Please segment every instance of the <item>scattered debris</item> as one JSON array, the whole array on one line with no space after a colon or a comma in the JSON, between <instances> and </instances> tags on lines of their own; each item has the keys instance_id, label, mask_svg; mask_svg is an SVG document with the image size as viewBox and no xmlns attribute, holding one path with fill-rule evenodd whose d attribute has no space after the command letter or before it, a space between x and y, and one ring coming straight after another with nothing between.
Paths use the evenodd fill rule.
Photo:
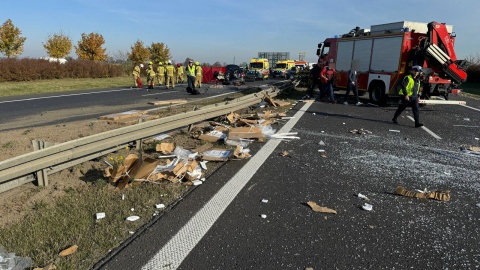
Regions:
<instances>
[{"instance_id":1,"label":"scattered debris","mask_svg":"<svg viewBox=\"0 0 480 270\"><path fill-rule=\"evenodd\" d=\"M369 211L373 210L373 205L366 203L365 202L363 206L362 204L362 209L367 210L365 211Z\"/></svg>"},{"instance_id":2,"label":"scattered debris","mask_svg":"<svg viewBox=\"0 0 480 270\"><path fill-rule=\"evenodd\" d=\"M77 245L73 245L68 248L63 250L59 253L59 256L64 257L72 254L76 252L78 248L78 246Z\"/></svg>"},{"instance_id":3,"label":"scattered debris","mask_svg":"<svg viewBox=\"0 0 480 270\"><path fill-rule=\"evenodd\" d=\"M267 215L263 214L261 214L260 217L265 219L266 217L267 219Z\"/></svg>"},{"instance_id":4,"label":"scattered debris","mask_svg":"<svg viewBox=\"0 0 480 270\"><path fill-rule=\"evenodd\" d=\"M390 129L389 131L391 132L395 132L400 133L400 130L394 130Z\"/></svg>"},{"instance_id":5,"label":"scattered debris","mask_svg":"<svg viewBox=\"0 0 480 270\"><path fill-rule=\"evenodd\" d=\"M366 196L360 193L358 193L357 196L358 197L364 200L369 201L369 198Z\"/></svg>"},{"instance_id":6,"label":"scattered debris","mask_svg":"<svg viewBox=\"0 0 480 270\"><path fill-rule=\"evenodd\" d=\"M321 157L326 158L327 156L327 154L325 150L321 149L319 149L318 152L319 152Z\"/></svg>"},{"instance_id":7,"label":"scattered debris","mask_svg":"<svg viewBox=\"0 0 480 270\"><path fill-rule=\"evenodd\" d=\"M130 216L125 219L128 221L135 221L139 219L141 217L137 216Z\"/></svg>"},{"instance_id":8,"label":"scattered debris","mask_svg":"<svg viewBox=\"0 0 480 270\"><path fill-rule=\"evenodd\" d=\"M0 269L30 269L32 262L31 258L27 257L23 257L15 256L15 253L7 253L0 245Z\"/></svg>"},{"instance_id":9,"label":"scattered debris","mask_svg":"<svg viewBox=\"0 0 480 270\"><path fill-rule=\"evenodd\" d=\"M173 153L173 152L175 149L175 143L161 143L156 145L156 151L164 154L168 154Z\"/></svg>"},{"instance_id":10,"label":"scattered debris","mask_svg":"<svg viewBox=\"0 0 480 270\"><path fill-rule=\"evenodd\" d=\"M468 154L475 155L479 155L480 157L480 147L470 146L468 147L461 147L461 151Z\"/></svg>"},{"instance_id":11,"label":"scattered debris","mask_svg":"<svg viewBox=\"0 0 480 270\"><path fill-rule=\"evenodd\" d=\"M322 146L327 145L321 140L318 144Z\"/></svg>"},{"instance_id":12,"label":"scattered debris","mask_svg":"<svg viewBox=\"0 0 480 270\"><path fill-rule=\"evenodd\" d=\"M288 151L284 151L280 153L280 156L286 157L290 157L289 154L289 152Z\"/></svg>"},{"instance_id":13,"label":"scattered debris","mask_svg":"<svg viewBox=\"0 0 480 270\"><path fill-rule=\"evenodd\" d=\"M158 209L161 209L165 208L165 205L163 204L157 204L154 206Z\"/></svg>"},{"instance_id":14,"label":"scattered debris","mask_svg":"<svg viewBox=\"0 0 480 270\"><path fill-rule=\"evenodd\" d=\"M49 264L42 268L37 268L39 267L32 269L35 270L55 270L56 268L56 266L52 263ZM20 268L18 269L22 269L24 268Z\"/></svg>"},{"instance_id":15,"label":"scattered debris","mask_svg":"<svg viewBox=\"0 0 480 270\"><path fill-rule=\"evenodd\" d=\"M96 219L98 220L102 219L106 217L106 214L103 212L98 212L100 213L96 213Z\"/></svg>"},{"instance_id":16,"label":"scattered debris","mask_svg":"<svg viewBox=\"0 0 480 270\"><path fill-rule=\"evenodd\" d=\"M363 134L361 135L368 134L372 134L372 132L368 130L366 130L362 128L358 129L354 129L350 131L350 133L357 134Z\"/></svg>"},{"instance_id":17,"label":"scattered debris","mask_svg":"<svg viewBox=\"0 0 480 270\"><path fill-rule=\"evenodd\" d=\"M268 203L268 199L262 199L261 202L266 203Z\"/></svg>"},{"instance_id":18,"label":"scattered debris","mask_svg":"<svg viewBox=\"0 0 480 270\"><path fill-rule=\"evenodd\" d=\"M331 209L326 207L319 206L316 202L310 201L307 202L307 203L311 208L313 211L317 212L326 213L337 214L336 210Z\"/></svg>"},{"instance_id":19,"label":"scattered debris","mask_svg":"<svg viewBox=\"0 0 480 270\"><path fill-rule=\"evenodd\" d=\"M449 201L451 198L450 191L436 191L426 192L410 191L401 186L398 186L395 191L395 194L403 196L410 197L426 199L433 199L441 201Z\"/></svg>"}]
</instances>

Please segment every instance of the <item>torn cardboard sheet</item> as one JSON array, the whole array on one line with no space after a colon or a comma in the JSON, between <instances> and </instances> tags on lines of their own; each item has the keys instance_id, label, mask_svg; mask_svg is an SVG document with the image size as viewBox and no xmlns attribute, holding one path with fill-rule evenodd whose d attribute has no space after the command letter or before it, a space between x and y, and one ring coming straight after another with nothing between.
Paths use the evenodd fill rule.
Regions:
<instances>
[{"instance_id":1,"label":"torn cardboard sheet","mask_svg":"<svg viewBox=\"0 0 480 270\"><path fill-rule=\"evenodd\" d=\"M206 134L203 134L198 137L198 139L205 141L212 142L217 142L217 141L225 139L227 136L225 133L216 129Z\"/></svg>"},{"instance_id":2,"label":"torn cardboard sheet","mask_svg":"<svg viewBox=\"0 0 480 270\"><path fill-rule=\"evenodd\" d=\"M416 198L431 199L442 201L449 201L451 198L450 191L434 191L428 192L412 191L408 190L401 186L398 186L395 191L395 194L403 196Z\"/></svg>"},{"instance_id":3,"label":"torn cardboard sheet","mask_svg":"<svg viewBox=\"0 0 480 270\"><path fill-rule=\"evenodd\" d=\"M233 113L228 114L226 117L227 119L230 124L234 124L240 117L241 116L237 113L231 112Z\"/></svg>"},{"instance_id":4,"label":"torn cardboard sheet","mask_svg":"<svg viewBox=\"0 0 480 270\"><path fill-rule=\"evenodd\" d=\"M252 156L249 154L250 150L241 146L242 145L237 145L235 150L234 151L233 156L234 154L235 158L242 159L250 158Z\"/></svg>"},{"instance_id":5,"label":"torn cardboard sheet","mask_svg":"<svg viewBox=\"0 0 480 270\"><path fill-rule=\"evenodd\" d=\"M316 202L310 201L306 203L311 207L311 209L316 212L326 213L337 214L336 210L331 209L326 207L319 206Z\"/></svg>"},{"instance_id":6,"label":"torn cardboard sheet","mask_svg":"<svg viewBox=\"0 0 480 270\"><path fill-rule=\"evenodd\" d=\"M241 127L237 128L231 128L228 133L228 139L233 140L243 138L248 138L246 139L253 138L265 138L264 134L262 133L262 129L258 127Z\"/></svg>"},{"instance_id":7,"label":"torn cardboard sheet","mask_svg":"<svg viewBox=\"0 0 480 270\"><path fill-rule=\"evenodd\" d=\"M165 154L169 154L173 152L174 152L176 145L175 147L175 143L161 143L156 145L156 151Z\"/></svg>"}]
</instances>

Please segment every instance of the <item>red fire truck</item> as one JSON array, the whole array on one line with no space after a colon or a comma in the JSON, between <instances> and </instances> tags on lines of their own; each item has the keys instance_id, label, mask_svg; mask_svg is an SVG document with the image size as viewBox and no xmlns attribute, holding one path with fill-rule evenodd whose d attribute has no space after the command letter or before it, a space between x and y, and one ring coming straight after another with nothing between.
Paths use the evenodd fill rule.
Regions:
<instances>
[{"instance_id":1,"label":"red fire truck","mask_svg":"<svg viewBox=\"0 0 480 270\"><path fill-rule=\"evenodd\" d=\"M388 24L372 25L370 29L362 29L358 27L339 37L328 38L318 45L317 54L323 65L328 65L336 69L335 82L335 89L346 89L348 81L347 73L351 69L358 71L358 86L359 94L368 92L371 103L385 105L390 98L398 96L398 91L403 77L408 74L409 68L414 65L419 65L423 67L422 86L424 99L434 95L442 95L448 100L448 94L466 80L465 62L457 59L454 49L455 35L452 31L452 26L437 22L425 23L403 21Z\"/></svg>"}]
</instances>

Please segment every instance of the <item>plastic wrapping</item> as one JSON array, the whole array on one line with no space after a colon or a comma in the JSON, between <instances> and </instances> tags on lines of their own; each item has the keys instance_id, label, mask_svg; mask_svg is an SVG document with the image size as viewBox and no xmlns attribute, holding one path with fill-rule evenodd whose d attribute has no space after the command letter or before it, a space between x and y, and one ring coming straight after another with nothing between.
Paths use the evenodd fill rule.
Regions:
<instances>
[{"instance_id":1,"label":"plastic wrapping","mask_svg":"<svg viewBox=\"0 0 480 270\"><path fill-rule=\"evenodd\" d=\"M0 269L3 270L22 270L31 267L32 263L32 262L31 258L27 257L23 257L15 256L15 253L7 253L1 245L0 247Z\"/></svg>"}]
</instances>

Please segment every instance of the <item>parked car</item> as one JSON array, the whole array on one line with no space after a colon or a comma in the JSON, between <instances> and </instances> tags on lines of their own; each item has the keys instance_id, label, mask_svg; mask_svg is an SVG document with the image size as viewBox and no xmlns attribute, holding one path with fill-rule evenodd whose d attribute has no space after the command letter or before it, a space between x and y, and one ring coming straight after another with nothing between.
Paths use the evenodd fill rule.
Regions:
<instances>
[{"instance_id":1,"label":"parked car","mask_svg":"<svg viewBox=\"0 0 480 270\"><path fill-rule=\"evenodd\" d=\"M258 79L259 80L263 80L263 75L257 70L249 70L245 75L245 81L254 81Z\"/></svg>"}]
</instances>

